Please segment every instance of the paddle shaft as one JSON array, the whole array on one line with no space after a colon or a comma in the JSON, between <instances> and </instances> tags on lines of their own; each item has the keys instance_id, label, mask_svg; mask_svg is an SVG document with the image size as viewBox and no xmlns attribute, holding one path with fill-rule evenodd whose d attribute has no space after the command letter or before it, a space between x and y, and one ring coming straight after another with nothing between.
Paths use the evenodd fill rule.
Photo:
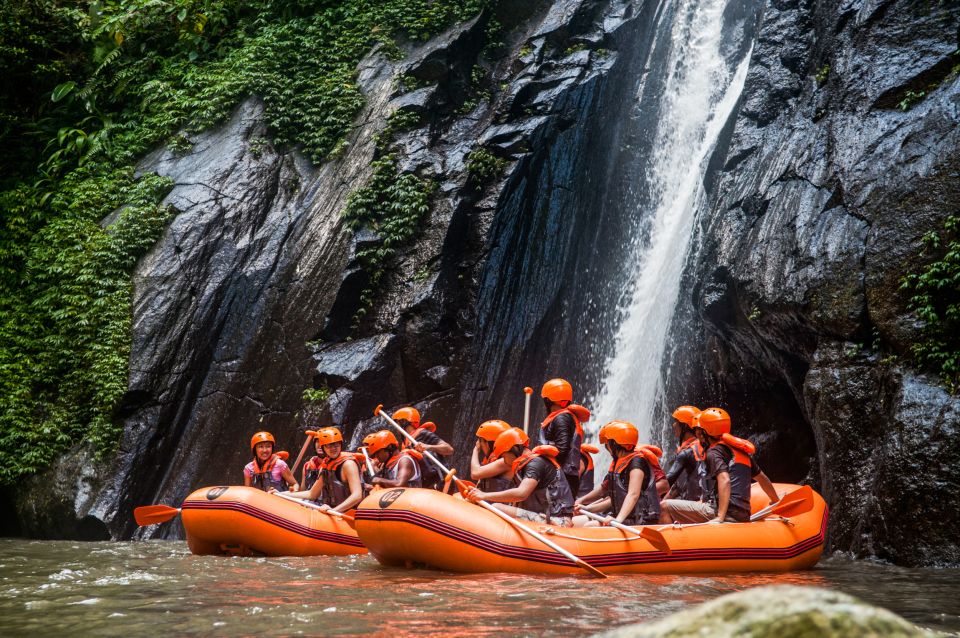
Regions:
<instances>
[{"instance_id":1,"label":"paddle shaft","mask_svg":"<svg viewBox=\"0 0 960 638\"><path fill-rule=\"evenodd\" d=\"M365 447L361 445L360 449L363 454L365 461L366 466L372 479L376 474L372 461Z\"/></svg>"},{"instance_id":2,"label":"paddle shaft","mask_svg":"<svg viewBox=\"0 0 960 638\"><path fill-rule=\"evenodd\" d=\"M661 532L647 528L641 530L631 526L622 523L613 519L609 520L605 517L581 508L581 514L598 521L606 522L613 527L628 532L646 540L652 544L655 548L668 553L673 553Z\"/></svg>"},{"instance_id":3,"label":"paddle shaft","mask_svg":"<svg viewBox=\"0 0 960 638\"><path fill-rule=\"evenodd\" d=\"M605 522L611 526L631 533L637 536L642 536L641 532L614 519L603 516L587 510L581 507L580 514L599 522Z\"/></svg>"},{"instance_id":4,"label":"paddle shaft","mask_svg":"<svg viewBox=\"0 0 960 638\"><path fill-rule=\"evenodd\" d=\"M529 423L530 417L530 412L531 398L533 390L529 387L524 387L525 399L524 415L523 428L524 434L528 434Z\"/></svg>"},{"instance_id":5,"label":"paddle shaft","mask_svg":"<svg viewBox=\"0 0 960 638\"><path fill-rule=\"evenodd\" d=\"M350 520L354 519L348 515L342 513L331 509L325 509L315 504L305 500L286 495L281 492L273 492L273 494L290 501L295 502L303 506L320 511L336 518L341 518Z\"/></svg>"},{"instance_id":6,"label":"paddle shaft","mask_svg":"<svg viewBox=\"0 0 960 638\"><path fill-rule=\"evenodd\" d=\"M604 573L543 536L534 530L527 527L484 500L479 500L475 502L485 509L495 514L516 529L533 537L570 560L575 564L598 576L604 578L608 577ZM416 439L392 419L379 409L375 413L381 416L412 443L417 443ZM432 454L425 450L422 454L437 466L444 475L451 475L450 470ZM459 478L452 476L459 489L462 483Z\"/></svg>"},{"instance_id":7,"label":"paddle shaft","mask_svg":"<svg viewBox=\"0 0 960 638\"><path fill-rule=\"evenodd\" d=\"M291 474L295 474L296 470L303 458L307 450L309 445L313 438L313 434L308 432L306 441L304 443L292 467L290 468Z\"/></svg>"}]
</instances>

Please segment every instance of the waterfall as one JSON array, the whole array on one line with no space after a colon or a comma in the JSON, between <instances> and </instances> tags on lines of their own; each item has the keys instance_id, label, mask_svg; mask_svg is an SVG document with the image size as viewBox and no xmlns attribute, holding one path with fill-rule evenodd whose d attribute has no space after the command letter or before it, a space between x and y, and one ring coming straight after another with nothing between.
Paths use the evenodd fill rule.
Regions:
<instances>
[{"instance_id":1,"label":"waterfall","mask_svg":"<svg viewBox=\"0 0 960 638\"><path fill-rule=\"evenodd\" d=\"M648 61L649 76L641 80L634 109L647 112L653 120L650 149L637 159L635 195L631 212L632 238L625 258L627 286L618 301L619 319L597 394L586 401L596 416L587 427L590 436L606 421L617 418L635 423L641 431L641 440L650 440L655 407L663 388L662 363L670 324L678 298L681 276L705 197L703 183L709 159L723 129L736 106L744 84L752 45L742 46L730 42L741 36L744 29L725 24L725 12L734 0L680 0L659 13L658 38Z\"/></svg>"}]
</instances>

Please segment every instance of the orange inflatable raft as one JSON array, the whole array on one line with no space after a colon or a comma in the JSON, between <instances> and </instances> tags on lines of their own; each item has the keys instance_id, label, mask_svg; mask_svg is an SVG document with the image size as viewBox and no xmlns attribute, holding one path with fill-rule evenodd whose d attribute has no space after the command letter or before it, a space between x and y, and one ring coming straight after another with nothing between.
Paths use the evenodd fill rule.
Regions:
<instances>
[{"instance_id":1,"label":"orange inflatable raft","mask_svg":"<svg viewBox=\"0 0 960 638\"><path fill-rule=\"evenodd\" d=\"M188 496L181 506L181 516L190 550L195 554L219 554L285 556L339 555L367 553L352 526L344 520L264 492L255 488L239 486L218 486L199 489Z\"/></svg>"},{"instance_id":2,"label":"orange inflatable raft","mask_svg":"<svg viewBox=\"0 0 960 638\"><path fill-rule=\"evenodd\" d=\"M377 560L386 565L424 566L459 572L500 572L556 574L585 573L568 559L479 506L433 490L411 488L386 490L369 495L359 506L354 517L357 534ZM563 528L524 522L551 540L605 573L656 573L790 571L810 568L817 563L823 550L828 514L824 500L814 492L812 510L789 519L774 517L755 522L677 526L665 525L649 526L661 532L671 552L657 550L648 541L611 527ZM755 484L752 502L754 512L768 504L768 499ZM777 484L778 493L785 494L799 486Z\"/></svg>"}]
</instances>

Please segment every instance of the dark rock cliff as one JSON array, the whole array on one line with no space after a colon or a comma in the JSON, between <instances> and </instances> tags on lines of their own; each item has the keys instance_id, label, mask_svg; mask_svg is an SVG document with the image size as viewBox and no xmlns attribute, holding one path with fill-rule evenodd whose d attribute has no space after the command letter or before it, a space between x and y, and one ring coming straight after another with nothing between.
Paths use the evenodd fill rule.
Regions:
<instances>
[{"instance_id":1,"label":"dark rock cliff","mask_svg":"<svg viewBox=\"0 0 960 638\"><path fill-rule=\"evenodd\" d=\"M704 218L700 247L688 262L685 291L673 330L682 374L672 377L667 403L719 396L739 418L735 426L765 442L763 461L775 475L786 470L796 480L806 472L831 505L831 547L908 564L960 563L960 467L952 453L960 428L960 400L909 365L910 344L919 338L920 323L908 312L899 280L920 265L921 236L960 211L960 87L957 77L960 9L956 3L916 1L810 2L768 1L739 112L720 173L714 177L715 204ZM921 100L908 99L910 91L925 94Z\"/></svg>"}]
</instances>

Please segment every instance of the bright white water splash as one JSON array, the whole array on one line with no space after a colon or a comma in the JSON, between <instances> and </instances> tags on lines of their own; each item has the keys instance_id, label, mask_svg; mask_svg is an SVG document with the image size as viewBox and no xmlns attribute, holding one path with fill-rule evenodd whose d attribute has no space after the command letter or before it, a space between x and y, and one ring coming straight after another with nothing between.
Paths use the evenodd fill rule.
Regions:
<instances>
[{"instance_id":1,"label":"bright white water splash","mask_svg":"<svg viewBox=\"0 0 960 638\"><path fill-rule=\"evenodd\" d=\"M629 259L632 284L621 302L622 320L615 335L614 353L606 362L603 382L597 395L586 403L596 415L588 426L594 436L600 425L616 417L635 423L641 431L641 440L650 440L651 421L663 384L661 368L669 327L678 298L681 276L704 197L703 180L712 151L739 98L746 77L750 48L742 59L727 60L724 55L724 10L730 0L681 0L677 6L661 13L660 20L673 20L670 36L655 138L644 177L649 194L646 204L636 210L636 229ZM638 101L647 88L645 80L638 92ZM605 467L606 460L600 458L598 467Z\"/></svg>"}]
</instances>

